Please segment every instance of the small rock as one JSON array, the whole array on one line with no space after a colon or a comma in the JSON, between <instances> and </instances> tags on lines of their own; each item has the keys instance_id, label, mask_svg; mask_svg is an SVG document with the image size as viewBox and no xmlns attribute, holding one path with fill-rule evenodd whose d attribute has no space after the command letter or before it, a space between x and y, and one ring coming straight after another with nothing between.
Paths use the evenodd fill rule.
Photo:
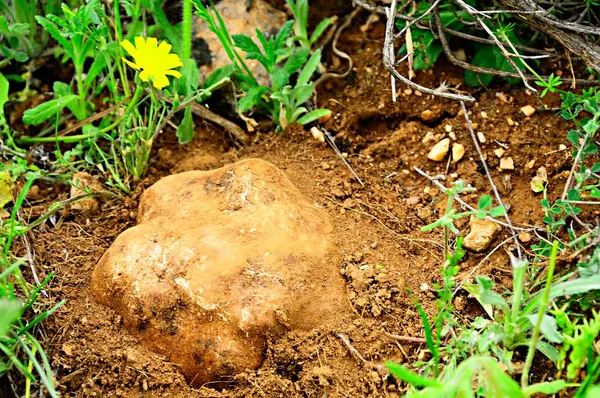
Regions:
<instances>
[{"instance_id":1,"label":"small rock","mask_svg":"<svg viewBox=\"0 0 600 398\"><path fill-rule=\"evenodd\" d=\"M476 123L472 123L472 127L474 130L478 128L479 126L479 124L475 122Z\"/></svg>"},{"instance_id":2,"label":"small rock","mask_svg":"<svg viewBox=\"0 0 600 398\"><path fill-rule=\"evenodd\" d=\"M456 162L460 161L463 157L465 153L465 149L464 145L456 143L452 146L452 158L454 162Z\"/></svg>"},{"instance_id":3,"label":"small rock","mask_svg":"<svg viewBox=\"0 0 600 398\"><path fill-rule=\"evenodd\" d=\"M533 159L528 162L527 161L526 168L531 169L534 167L535 163L535 159Z\"/></svg>"},{"instance_id":4,"label":"small rock","mask_svg":"<svg viewBox=\"0 0 600 398\"><path fill-rule=\"evenodd\" d=\"M484 143L486 142L486 138L484 134L482 132L478 132L477 135L477 137L480 143Z\"/></svg>"},{"instance_id":5,"label":"small rock","mask_svg":"<svg viewBox=\"0 0 600 398\"><path fill-rule=\"evenodd\" d=\"M425 144L434 140L435 138L435 137L432 131L428 131L423 139L422 138L422 143Z\"/></svg>"},{"instance_id":6,"label":"small rock","mask_svg":"<svg viewBox=\"0 0 600 398\"><path fill-rule=\"evenodd\" d=\"M531 241L532 238L530 233L526 232L525 232L518 235L518 239L523 243L527 243Z\"/></svg>"},{"instance_id":7,"label":"small rock","mask_svg":"<svg viewBox=\"0 0 600 398\"><path fill-rule=\"evenodd\" d=\"M511 157L507 157L505 158L501 158L500 161L500 169L505 170L514 170L514 162L512 158Z\"/></svg>"},{"instance_id":8,"label":"small rock","mask_svg":"<svg viewBox=\"0 0 600 398\"><path fill-rule=\"evenodd\" d=\"M452 132L449 132L448 136L449 134L449 136L452 140L456 140L457 138L455 133L451 131Z\"/></svg>"},{"instance_id":9,"label":"small rock","mask_svg":"<svg viewBox=\"0 0 600 398\"><path fill-rule=\"evenodd\" d=\"M326 162L322 162L321 164L321 168L324 170L328 170L332 168L331 167L330 164Z\"/></svg>"},{"instance_id":10,"label":"small rock","mask_svg":"<svg viewBox=\"0 0 600 398\"><path fill-rule=\"evenodd\" d=\"M508 119L506 119L509 126L511 126L511 127L515 125L515 123L512 118L508 117L506 118Z\"/></svg>"},{"instance_id":11,"label":"small rock","mask_svg":"<svg viewBox=\"0 0 600 398\"><path fill-rule=\"evenodd\" d=\"M450 144L450 138L445 138L432 147L428 155L428 159L436 161L442 161L448 153Z\"/></svg>"},{"instance_id":12,"label":"small rock","mask_svg":"<svg viewBox=\"0 0 600 398\"><path fill-rule=\"evenodd\" d=\"M318 141L322 143L326 142L325 141L325 137L322 131L316 127L312 127L310 130L311 133L313 138Z\"/></svg>"},{"instance_id":13,"label":"small rock","mask_svg":"<svg viewBox=\"0 0 600 398\"><path fill-rule=\"evenodd\" d=\"M567 149L566 145L562 144L560 144L559 147L559 151L563 151Z\"/></svg>"},{"instance_id":14,"label":"small rock","mask_svg":"<svg viewBox=\"0 0 600 398\"><path fill-rule=\"evenodd\" d=\"M430 122L436 119L436 116L434 112L428 109L422 112L420 116L421 120L425 122Z\"/></svg>"},{"instance_id":15,"label":"small rock","mask_svg":"<svg viewBox=\"0 0 600 398\"><path fill-rule=\"evenodd\" d=\"M480 252L488 248L501 228L495 223L486 219L484 220L480 220L473 216L470 216L470 233L464 238L463 243L464 247L475 252Z\"/></svg>"},{"instance_id":16,"label":"small rock","mask_svg":"<svg viewBox=\"0 0 600 398\"><path fill-rule=\"evenodd\" d=\"M482 118L486 118L488 117L487 112L483 111L480 113L480 115Z\"/></svg>"},{"instance_id":17,"label":"small rock","mask_svg":"<svg viewBox=\"0 0 600 398\"><path fill-rule=\"evenodd\" d=\"M505 152L505 150L501 148L497 148L499 149L494 150L494 154L499 158L501 158Z\"/></svg>"},{"instance_id":18,"label":"small rock","mask_svg":"<svg viewBox=\"0 0 600 398\"><path fill-rule=\"evenodd\" d=\"M452 126L448 124L446 124L445 126L445 130L448 134L449 133L452 131Z\"/></svg>"},{"instance_id":19,"label":"small rock","mask_svg":"<svg viewBox=\"0 0 600 398\"><path fill-rule=\"evenodd\" d=\"M525 105L527 106L524 106L520 109L523 114L528 117L532 116L536 111L536 110L533 106L529 105Z\"/></svg>"}]
</instances>

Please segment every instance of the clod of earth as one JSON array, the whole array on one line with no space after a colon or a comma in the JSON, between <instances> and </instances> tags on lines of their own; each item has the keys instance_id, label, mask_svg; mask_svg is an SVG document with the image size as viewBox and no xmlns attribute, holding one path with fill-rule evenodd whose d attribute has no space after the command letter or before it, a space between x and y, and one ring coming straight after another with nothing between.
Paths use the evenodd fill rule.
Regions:
<instances>
[{"instance_id":1,"label":"clod of earth","mask_svg":"<svg viewBox=\"0 0 600 398\"><path fill-rule=\"evenodd\" d=\"M145 345L177 364L188 381L197 387L209 381L218 381L248 369L255 369L262 364L267 335L276 336L291 330L309 330L346 311L344 282L339 274L336 251L332 241L332 223L328 215L309 201L276 166L262 160L250 159L209 171L191 171L166 177L149 188L141 197L138 215L138 225L121 233L96 266L92 278L92 294L97 301L112 308L122 316L125 327Z\"/></svg>"},{"instance_id":2,"label":"clod of earth","mask_svg":"<svg viewBox=\"0 0 600 398\"><path fill-rule=\"evenodd\" d=\"M500 230L500 227L495 223L486 219L480 220L473 216L470 216L470 231L463 241L464 247L475 252L481 252L488 248L493 241Z\"/></svg>"}]
</instances>

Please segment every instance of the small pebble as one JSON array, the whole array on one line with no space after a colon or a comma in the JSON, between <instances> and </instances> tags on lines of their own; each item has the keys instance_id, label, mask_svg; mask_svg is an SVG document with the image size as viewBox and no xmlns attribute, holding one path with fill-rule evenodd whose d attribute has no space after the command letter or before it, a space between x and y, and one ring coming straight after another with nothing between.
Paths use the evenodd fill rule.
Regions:
<instances>
[{"instance_id":1,"label":"small pebble","mask_svg":"<svg viewBox=\"0 0 600 398\"><path fill-rule=\"evenodd\" d=\"M560 144L559 147L559 151L563 151L567 149L566 145L562 144Z\"/></svg>"},{"instance_id":2,"label":"small pebble","mask_svg":"<svg viewBox=\"0 0 600 398\"><path fill-rule=\"evenodd\" d=\"M311 133L313 138L318 141L322 143L326 142L325 141L325 137L323 133L320 129L316 127L312 127L310 130Z\"/></svg>"},{"instance_id":3,"label":"small pebble","mask_svg":"<svg viewBox=\"0 0 600 398\"><path fill-rule=\"evenodd\" d=\"M485 143L486 141L486 139L485 135L481 132L477 132L477 137L480 143Z\"/></svg>"},{"instance_id":4,"label":"small pebble","mask_svg":"<svg viewBox=\"0 0 600 398\"><path fill-rule=\"evenodd\" d=\"M433 111L432 111L428 109L422 112L420 116L422 121L426 122L430 122L434 120L436 117Z\"/></svg>"},{"instance_id":5,"label":"small pebble","mask_svg":"<svg viewBox=\"0 0 600 398\"><path fill-rule=\"evenodd\" d=\"M501 158L500 161L500 169L505 170L513 170L514 168L514 162L512 158L511 157L507 157L505 158Z\"/></svg>"},{"instance_id":6,"label":"small pebble","mask_svg":"<svg viewBox=\"0 0 600 398\"><path fill-rule=\"evenodd\" d=\"M536 110L533 106L529 105L525 105L527 106L524 106L520 109L523 114L528 117L532 116L536 111Z\"/></svg>"},{"instance_id":7,"label":"small pebble","mask_svg":"<svg viewBox=\"0 0 600 398\"><path fill-rule=\"evenodd\" d=\"M513 118L507 117L507 119L506 119L509 126L511 126L511 127L515 125L515 122L511 119Z\"/></svg>"},{"instance_id":8,"label":"small pebble","mask_svg":"<svg viewBox=\"0 0 600 398\"><path fill-rule=\"evenodd\" d=\"M487 112L483 111L480 113L480 116L483 118L487 118L488 114L487 116Z\"/></svg>"},{"instance_id":9,"label":"small pebble","mask_svg":"<svg viewBox=\"0 0 600 398\"><path fill-rule=\"evenodd\" d=\"M518 235L518 239L523 243L527 243L531 241L532 238L530 233L526 232L525 232Z\"/></svg>"},{"instance_id":10,"label":"small pebble","mask_svg":"<svg viewBox=\"0 0 600 398\"><path fill-rule=\"evenodd\" d=\"M456 143L452 146L452 158L454 162L456 162L460 161L463 157L465 153L465 149L464 145Z\"/></svg>"},{"instance_id":11,"label":"small pebble","mask_svg":"<svg viewBox=\"0 0 600 398\"><path fill-rule=\"evenodd\" d=\"M431 160L438 161L442 161L448 153L450 144L450 138L445 138L432 147L430 151L427 156Z\"/></svg>"},{"instance_id":12,"label":"small pebble","mask_svg":"<svg viewBox=\"0 0 600 398\"><path fill-rule=\"evenodd\" d=\"M435 137L432 131L428 131L423 139L422 138L422 143L425 144L434 140L435 138Z\"/></svg>"},{"instance_id":13,"label":"small pebble","mask_svg":"<svg viewBox=\"0 0 600 398\"><path fill-rule=\"evenodd\" d=\"M454 140L458 139L457 138L455 133L453 132L449 132L449 137L453 139Z\"/></svg>"},{"instance_id":14,"label":"small pebble","mask_svg":"<svg viewBox=\"0 0 600 398\"><path fill-rule=\"evenodd\" d=\"M531 169L534 167L535 163L535 159L533 159L528 162L527 161L526 168Z\"/></svg>"},{"instance_id":15,"label":"small pebble","mask_svg":"<svg viewBox=\"0 0 600 398\"><path fill-rule=\"evenodd\" d=\"M448 134L449 133L452 131L452 126L448 124L446 124L445 126L445 130Z\"/></svg>"},{"instance_id":16,"label":"small pebble","mask_svg":"<svg viewBox=\"0 0 600 398\"><path fill-rule=\"evenodd\" d=\"M499 158L501 158L505 152L505 150L501 148L497 148L499 149L494 150L494 154Z\"/></svg>"}]
</instances>

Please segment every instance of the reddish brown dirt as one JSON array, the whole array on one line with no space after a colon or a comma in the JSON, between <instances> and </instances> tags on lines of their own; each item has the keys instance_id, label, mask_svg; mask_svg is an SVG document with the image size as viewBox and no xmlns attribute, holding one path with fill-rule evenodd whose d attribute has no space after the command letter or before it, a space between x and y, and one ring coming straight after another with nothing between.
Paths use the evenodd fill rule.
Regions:
<instances>
[{"instance_id":1,"label":"reddish brown dirt","mask_svg":"<svg viewBox=\"0 0 600 398\"><path fill-rule=\"evenodd\" d=\"M320 397L399 396L403 389L379 366L385 361L413 362L423 354L423 345L394 341L382 332L422 338L422 325L407 290L432 313L434 295L430 288L440 278L441 233L422 233L419 228L438 219L445 205L445 197L411 169L417 165L432 175L443 173L451 177L445 183L461 177L478 189L464 199L474 205L481 194L491 192L457 103L402 91L397 103L390 101L389 74L383 69L381 55L382 23L375 23L365 35L358 29L367 17L358 18L339 47L355 58L354 70L346 80L328 82L319 90L319 105L329 107L335 114L325 126L336 135L337 143L366 185L362 188L330 148L313 140L302 128L290 128L283 134L259 134L250 147L239 150L229 148L220 130L197 122L197 139L189 146L177 146L174 133L161 139L147 178L133 197L102 202L100 214L88 217L65 213L56 227L45 226L38 231L34 244L37 268L42 277L53 271L57 272L48 289L53 301L67 299L66 305L45 322L45 342L61 393L66 397L108 396L133 397ZM90 295L90 277L95 264L118 234L133 224L139 193L148 185L174 170L214 168L243 158L262 158L280 167L306 196L327 210L334 220L340 272L347 281L347 297L355 312L312 332L292 333L269 342L262 368L239 374L218 391L210 383L199 389L189 389L175 365L145 349L125 331L118 315L94 302ZM470 107L471 117L487 138L482 150L515 224L541 224L540 197L531 192L530 181L539 166L547 167L552 196L564 185L570 152L557 150L566 140L567 125L552 111L540 111L528 119L519 110L524 105L542 106L518 85L477 92L478 102ZM511 270L505 250L500 250L480 264L488 252L468 255L461 265L460 280L467 278L472 271L491 276L497 283L509 283ZM436 142L421 142L428 132L439 138L447 135L446 124L451 126L457 141L466 146L466 156L457 164L435 163L427 159L427 151ZM460 84L463 72L443 65L443 61L431 71L419 73L416 81L425 85ZM459 295L455 302L461 318L470 319L479 314L478 306L465 295ZM514 161L516 169L502 172L494 150L502 147ZM421 122L421 111L433 110L436 120ZM510 104L498 96L502 91L515 98ZM494 243L498 244L508 237L506 229ZM466 234L466 220L457 225ZM519 124L512 127L506 122L508 117ZM545 102L556 107L556 97ZM342 340L348 338L355 353Z\"/></svg>"}]
</instances>

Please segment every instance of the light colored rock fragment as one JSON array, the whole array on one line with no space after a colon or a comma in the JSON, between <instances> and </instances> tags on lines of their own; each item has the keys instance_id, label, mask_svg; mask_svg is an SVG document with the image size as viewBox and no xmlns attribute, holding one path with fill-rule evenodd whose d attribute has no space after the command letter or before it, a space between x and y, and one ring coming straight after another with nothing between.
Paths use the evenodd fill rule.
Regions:
<instances>
[{"instance_id":1,"label":"light colored rock fragment","mask_svg":"<svg viewBox=\"0 0 600 398\"><path fill-rule=\"evenodd\" d=\"M465 153L465 149L464 145L456 143L452 145L452 158L454 162L456 162L460 161L463 157Z\"/></svg>"},{"instance_id":2,"label":"light colored rock fragment","mask_svg":"<svg viewBox=\"0 0 600 398\"><path fill-rule=\"evenodd\" d=\"M468 249L476 252L480 252L488 248L500 230L500 227L495 223L486 219L480 220L473 216L470 216L470 231L463 241L463 246Z\"/></svg>"},{"instance_id":3,"label":"light colored rock fragment","mask_svg":"<svg viewBox=\"0 0 600 398\"><path fill-rule=\"evenodd\" d=\"M485 143L486 141L486 139L485 135L481 132L477 132L477 137L480 143Z\"/></svg>"},{"instance_id":4,"label":"light colored rock fragment","mask_svg":"<svg viewBox=\"0 0 600 398\"><path fill-rule=\"evenodd\" d=\"M430 122L436 119L436 114L432 111L428 109L422 112L420 116L422 121L426 122Z\"/></svg>"},{"instance_id":5,"label":"light colored rock fragment","mask_svg":"<svg viewBox=\"0 0 600 398\"><path fill-rule=\"evenodd\" d=\"M527 106L524 106L520 109L523 114L528 117L532 116L536 111L536 110L533 106L529 105L525 105Z\"/></svg>"},{"instance_id":6,"label":"light colored rock fragment","mask_svg":"<svg viewBox=\"0 0 600 398\"><path fill-rule=\"evenodd\" d=\"M445 138L433 146L428 154L428 159L436 161L443 161L448 152L450 144L450 138Z\"/></svg>"},{"instance_id":7,"label":"light colored rock fragment","mask_svg":"<svg viewBox=\"0 0 600 398\"><path fill-rule=\"evenodd\" d=\"M505 157L500 159L500 169L505 170L514 170L514 159L513 161L512 157Z\"/></svg>"}]
</instances>

